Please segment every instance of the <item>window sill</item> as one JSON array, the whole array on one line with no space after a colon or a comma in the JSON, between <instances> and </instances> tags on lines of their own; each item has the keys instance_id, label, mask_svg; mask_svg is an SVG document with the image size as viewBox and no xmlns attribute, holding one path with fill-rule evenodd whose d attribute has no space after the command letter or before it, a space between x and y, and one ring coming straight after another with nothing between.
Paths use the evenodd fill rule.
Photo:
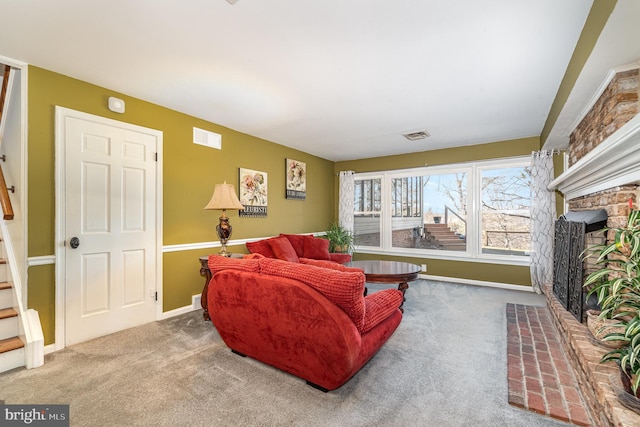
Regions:
<instances>
[{"instance_id":1,"label":"window sill","mask_svg":"<svg viewBox=\"0 0 640 427\"><path fill-rule=\"evenodd\" d=\"M384 250L377 248L365 248L357 247L355 253L384 255L389 256L395 256L417 258L432 259L464 262L483 263L501 265L510 265L530 267L530 257L490 257L486 256L480 257L474 257L467 254L461 254L454 252L448 252L442 251L443 254L431 252L427 253L423 252L408 251L404 251L396 249L392 250Z\"/></svg>"}]
</instances>

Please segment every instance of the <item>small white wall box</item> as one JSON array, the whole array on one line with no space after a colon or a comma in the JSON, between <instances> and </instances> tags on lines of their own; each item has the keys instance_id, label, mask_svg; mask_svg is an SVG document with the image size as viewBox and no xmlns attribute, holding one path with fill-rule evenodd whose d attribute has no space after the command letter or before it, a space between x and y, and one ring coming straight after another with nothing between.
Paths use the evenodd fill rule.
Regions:
<instances>
[{"instance_id":1,"label":"small white wall box","mask_svg":"<svg viewBox=\"0 0 640 427\"><path fill-rule=\"evenodd\" d=\"M125 102L121 99L113 97L109 97L108 100L108 106L109 110L110 110L117 113L124 113L125 111Z\"/></svg>"},{"instance_id":2,"label":"small white wall box","mask_svg":"<svg viewBox=\"0 0 640 427\"><path fill-rule=\"evenodd\" d=\"M194 143L212 148L221 149L221 135L213 132L193 127L193 141Z\"/></svg>"}]
</instances>

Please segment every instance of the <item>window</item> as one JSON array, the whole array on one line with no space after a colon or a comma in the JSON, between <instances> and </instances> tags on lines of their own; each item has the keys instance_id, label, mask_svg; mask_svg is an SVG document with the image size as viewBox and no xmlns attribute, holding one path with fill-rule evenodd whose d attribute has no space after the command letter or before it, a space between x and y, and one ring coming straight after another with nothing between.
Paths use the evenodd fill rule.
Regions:
<instances>
[{"instance_id":1,"label":"window","mask_svg":"<svg viewBox=\"0 0 640 427\"><path fill-rule=\"evenodd\" d=\"M356 246L365 246L380 247L381 243L381 218L380 214L381 210L381 178L375 179L356 179L354 191L354 242Z\"/></svg>"},{"instance_id":2,"label":"window","mask_svg":"<svg viewBox=\"0 0 640 427\"><path fill-rule=\"evenodd\" d=\"M355 240L357 248L366 252L367 247L393 253L405 253L411 255L427 254L461 258L470 257L493 258L518 257L527 256L530 249L530 158L519 158L433 167L418 168L405 171L388 171L379 173L355 174Z\"/></svg>"},{"instance_id":3,"label":"window","mask_svg":"<svg viewBox=\"0 0 640 427\"><path fill-rule=\"evenodd\" d=\"M486 254L525 255L530 249L530 209L531 205L530 194L530 168L520 166L494 169L485 169L481 171L482 198L481 215L482 253Z\"/></svg>"},{"instance_id":4,"label":"window","mask_svg":"<svg viewBox=\"0 0 640 427\"><path fill-rule=\"evenodd\" d=\"M391 179L392 195L392 209L393 215L391 227L391 237L392 247L401 248L466 251L466 213L467 173L462 172L447 174L432 174ZM398 206L402 206L402 211L398 212Z\"/></svg>"}]
</instances>

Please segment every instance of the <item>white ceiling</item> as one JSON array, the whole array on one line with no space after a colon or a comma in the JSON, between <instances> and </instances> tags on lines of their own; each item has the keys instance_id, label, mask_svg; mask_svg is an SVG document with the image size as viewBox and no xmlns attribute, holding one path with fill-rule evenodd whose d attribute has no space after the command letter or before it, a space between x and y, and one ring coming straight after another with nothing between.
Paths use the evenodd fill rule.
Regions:
<instances>
[{"instance_id":1,"label":"white ceiling","mask_svg":"<svg viewBox=\"0 0 640 427\"><path fill-rule=\"evenodd\" d=\"M593 1L589 0L240 0L233 5L224 0L121 0L99 1L73 0L0 0L0 55L55 71L334 161L390 155L540 135L543 126ZM427 129L432 137L411 143L400 134ZM633 0L622 0L618 3L640 3Z\"/></svg>"},{"instance_id":2,"label":"white ceiling","mask_svg":"<svg viewBox=\"0 0 640 427\"><path fill-rule=\"evenodd\" d=\"M568 147L569 135L586 113L599 94L598 90L605 80L609 72L640 60L640 0L618 0L617 4L599 38L555 124L544 145L544 149L564 148Z\"/></svg>"}]
</instances>

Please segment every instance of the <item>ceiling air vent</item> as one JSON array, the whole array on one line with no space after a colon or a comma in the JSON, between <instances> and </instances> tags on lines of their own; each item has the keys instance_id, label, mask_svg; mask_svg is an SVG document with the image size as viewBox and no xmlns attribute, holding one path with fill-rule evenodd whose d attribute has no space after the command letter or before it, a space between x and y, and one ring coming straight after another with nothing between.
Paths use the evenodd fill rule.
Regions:
<instances>
[{"instance_id":1,"label":"ceiling air vent","mask_svg":"<svg viewBox=\"0 0 640 427\"><path fill-rule=\"evenodd\" d=\"M405 138L411 141L422 140L420 139L425 139L431 135L426 131L418 131L416 132L412 132L404 134L403 135Z\"/></svg>"}]
</instances>

